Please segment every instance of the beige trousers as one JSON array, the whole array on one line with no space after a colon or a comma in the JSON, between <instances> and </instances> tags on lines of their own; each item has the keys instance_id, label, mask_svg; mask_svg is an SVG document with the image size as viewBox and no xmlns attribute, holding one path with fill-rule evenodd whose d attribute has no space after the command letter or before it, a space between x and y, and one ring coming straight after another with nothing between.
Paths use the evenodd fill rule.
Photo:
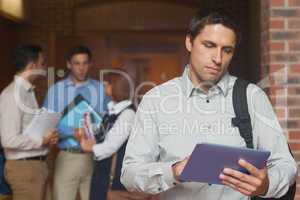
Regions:
<instances>
[{"instance_id":1,"label":"beige trousers","mask_svg":"<svg viewBox=\"0 0 300 200\"><path fill-rule=\"evenodd\" d=\"M72 153L64 151L60 151L55 161L53 193L54 200L75 200L78 192L79 192L81 200L89 200L90 186L93 167L92 164L92 154L76 153Z\"/></svg>"},{"instance_id":2,"label":"beige trousers","mask_svg":"<svg viewBox=\"0 0 300 200\"><path fill-rule=\"evenodd\" d=\"M48 170L47 165L45 161L27 160L7 160L5 164L5 169L4 174L7 181L11 188L13 193L12 198L14 200L43 200L45 195L46 183L48 175Z\"/></svg>"},{"instance_id":3,"label":"beige trousers","mask_svg":"<svg viewBox=\"0 0 300 200\"><path fill-rule=\"evenodd\" d=\"M133 192L123 191L113 190L109 190L108 193L107 200L159 200L159 199L158 195L156 196L149 195L141 193Z\"/></svg>"}]
</instances>

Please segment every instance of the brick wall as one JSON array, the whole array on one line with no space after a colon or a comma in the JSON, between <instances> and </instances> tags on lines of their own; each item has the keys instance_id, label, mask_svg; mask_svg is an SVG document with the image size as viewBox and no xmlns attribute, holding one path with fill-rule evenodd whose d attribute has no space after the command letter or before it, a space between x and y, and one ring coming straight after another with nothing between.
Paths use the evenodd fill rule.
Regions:
<instances>
[{"instance_id":1,"label":"brick wall","mask_svg":"<svg viewBox=\"0 0 300 200\"><path fill-rule=\"evenodd\" d=\"M290 146L297 161L299 164L300 158L300 64L300 0L261 0L261 31L262 62L261 66L263 71L262 76L269 76L270 83L269 94L281 124L289 141ZM300 179L298 176L298 182L296 200L300 200Z\"/></svg>"}]
</instances>

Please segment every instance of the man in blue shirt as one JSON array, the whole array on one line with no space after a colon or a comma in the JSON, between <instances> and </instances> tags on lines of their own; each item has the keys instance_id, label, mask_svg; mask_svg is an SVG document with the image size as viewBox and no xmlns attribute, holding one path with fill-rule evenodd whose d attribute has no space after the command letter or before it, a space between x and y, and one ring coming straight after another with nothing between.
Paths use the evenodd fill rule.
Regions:
<instances>
[{"instance_id":1,"label":"man in blue shirt","mask_svg":"<svg viewBox=\"0 0 300 200\"><path fill-rule=\"evenodd\" d=\"M76 119L71 117L71 120L67 120L67 123L59 123L58 127L58 131L60 135L60 141L58 145L60 149L58 156L55 162L54 187L54 200L75 200L78 189L82 200L87 200L89 196L90 186L92 171L92 154L87 154L82 152L79 144L74 137L74 134L79 127L78 120L75 124ZM108 98L105 94L103 85L101 82L88 78L87 74L91 64L92 55L90 50L86 47L82 46L78 46L71 49L67 57L67 66L69 70L69 74L68 77L58 82L51 87L44 102L44 107L45 107L56 112L63 112L68 105L80 94L92 107L95 111L101 114L107 109ZM78 115L83 114L78 110L75 109Z\"/></svg>"}]
</instances>

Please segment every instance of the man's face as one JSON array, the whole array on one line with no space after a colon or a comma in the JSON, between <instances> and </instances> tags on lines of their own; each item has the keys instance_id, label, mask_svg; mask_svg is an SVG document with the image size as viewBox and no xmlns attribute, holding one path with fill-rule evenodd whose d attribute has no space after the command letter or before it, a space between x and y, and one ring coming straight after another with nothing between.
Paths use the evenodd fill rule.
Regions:
<instances>
[{"instance_id":1,"label":"man's face","mask_svg":"<svg viewBox=\"0 0 300 200\"><path fill-rule=\"evenodd\" d=\"M75 82L82 82L86 80L87 74L90 66L90 62L89 57L87 54L75 54L71 59L71 60L67 62L67 65Z\"/></svg>"},{"instance_id":2,"label":"man's face","mask_svg":"<svg viewBox=\"0 0 300 200\"><path fill-rule=\"evenodd\" d=\"M27 70L31 72L29 78L28 76L29 80L34 81L41 75L39 70L45 70L46 66L45 58L43 53L41 51L38 55L38 56L37 60L29 63L25 69L26 72Z\"/></svg>"},{"instance_id":3,"label":"man's face","mask_svg":"<svg viewBox=\"0 0 300 200\"><path fill-rule=\"evenodd\" d=\"M195 37L193 42L189 36L186 37L186 47L190 54L190 73L189 75L193 83L197 85L205 83L208 84L215 84L227 71L229 65L234 53L236 42L236 36L234 31L220 24L215 24L211 25L206 25L200 33Z\"/></svg>"},{"instance_id":4,"label":"man's face","mask_svg":"<svg viewBox=\"0 0 300 200\"><path fill-rule=\"evenodd\" d=\"M34 68L37 69L45 69L46 66L44 54L41 52L40 52L38 56L38 58L36 62L34 62Z\"/></svg>"}]
</instances>

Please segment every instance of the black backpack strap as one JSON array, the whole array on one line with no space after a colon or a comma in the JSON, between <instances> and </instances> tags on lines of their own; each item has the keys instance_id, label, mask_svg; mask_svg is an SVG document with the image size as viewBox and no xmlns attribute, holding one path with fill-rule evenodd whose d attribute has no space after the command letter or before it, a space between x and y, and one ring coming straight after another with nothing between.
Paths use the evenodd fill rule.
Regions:
<instances>
[{"instance_id":1,"label":"black backpack strap","mask_svg":"<svg viewBox=\"0 0 300 200\"><path fill-rule=\"evenodd\" d=\"M95 135L96 143L102 143L104 140L107 133L113 125L118 116L114 115L105 114L103 118L102 122L95 132L96 132Z\"/></svg>"},{"instance_id":2,"label":"black backpack strap","mask_svg":"<svg viewBox=\"0 0 300 200\"><path fill-rule=\"evenodd\" d=\"M253 148L253 142L252 129L251 120L248 109L247 96L247 87L249 83L249 82L242 79L238 78L235 83L233 89L233 106L236 117L232 119L232 124L237 127L238 127L241 137L243 137L245 141L248 148ZM255 196L256 197L251 197L251 200L289 200L294 199L295 194L296 190L296 182L291 186L290 186L288 191L285 195L280 198L277 199L273 198L263 198ZM291 149L290 152L292 154Z\"/></svg>"},{"instance_id":3,"label":"black backpack strap","mask_svg":"<svg viewBox=\"0 0 300 200\"><path fill-rule=\"evenodd\" d=\"M253 148L253 144L252 129L251 120L248 109L247 96L247 87L249 83L248 81L239 78L235 81L233 89L233 106L236 117L232 119L232 125L238 127L241 137L243 137L245 141L248 148Z\"/></svg>"},{"instance_id":4,"label":"black backpack strap","mask_svg":"<svg viewBox=\"0 0 300 200\"><path fill-rule=\"evenodd\" d=\"M135 106L132 104L131 104L125 108L120 112L117 114L110 114L106 113L104 116L100 125L95 131L95 135L96 143L102 143L104 140L106 135L112 127L119 116L123 111L127 109L132 109L130 110L136 111Z\"/></svg>"}]
</instances>

